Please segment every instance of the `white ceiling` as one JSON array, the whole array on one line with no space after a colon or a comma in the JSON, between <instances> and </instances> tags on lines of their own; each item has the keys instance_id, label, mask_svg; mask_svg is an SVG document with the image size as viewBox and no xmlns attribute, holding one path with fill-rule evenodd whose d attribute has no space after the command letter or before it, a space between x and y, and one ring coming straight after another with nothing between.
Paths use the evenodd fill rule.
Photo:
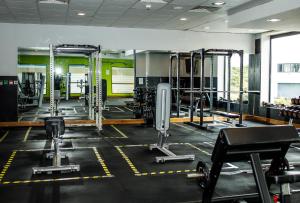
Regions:
<instances>
[{"instance_id":1,"label":"white ceiling","mask_svg":"<svg viewBox=\"0 0 300 203\"><path fill-rule=\"evenodd\" d=\"M263 32L271 28L259 27L259 29L252 26L251 29L246 26L237 28L229 27L228 22L228 16L227 11L247 5L250 3L259 2L256 0L223 0L226 4L220 7L217 11L211 12L191 12L190 10L197 6L206 6L213 7L212 3L218 0L163 0L167 3L154 3L153 0L149 0L152 6L151 10L147 10L144 3L139 0L69 0L69 5L59 5L39 4L37 0L0 0L0 22L17 23L50 24L73 25L98 26L113 27L144 28L161 29L184 30L211 32L253 33ZM86 16L77 16L78 12L85 12ZM187 21L179 21L182 17L187 18ZM183 9L173 9L177 6L181 6ZM260 2L266 2L266 0L260 0Z\"/></svg>"}]
</instances>

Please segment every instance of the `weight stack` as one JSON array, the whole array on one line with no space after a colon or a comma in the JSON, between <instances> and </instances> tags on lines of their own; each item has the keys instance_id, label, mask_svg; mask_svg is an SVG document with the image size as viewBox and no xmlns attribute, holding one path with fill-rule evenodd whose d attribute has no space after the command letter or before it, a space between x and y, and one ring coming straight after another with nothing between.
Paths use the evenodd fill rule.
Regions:
<instances>
[{"instance_id":1,"label":"weight stack","mask_svg":"<svg viewBox=\"0 0 300 203\"><path fill-rule=\"evenodd\" d=\"M17 76L0 76L0 97L1 95L0 104L0 122L11 121L17 121L18 119L18 105L17 101L18 95L18 80Z\"/></svg>"}]
</instances>

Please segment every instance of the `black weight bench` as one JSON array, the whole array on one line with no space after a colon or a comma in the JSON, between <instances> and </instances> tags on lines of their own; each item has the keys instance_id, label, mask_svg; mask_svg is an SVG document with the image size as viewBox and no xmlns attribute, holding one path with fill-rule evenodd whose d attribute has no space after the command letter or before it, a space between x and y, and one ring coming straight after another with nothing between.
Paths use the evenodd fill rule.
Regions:
<instances>
[{"instance_id":1,"label":"black weight bench","mask_svg":"<svg viewBox=\"0 0 300 203\"><path fill-rule=\"evenodd\" d=\"M266 203L272 203L269 188L271 184L280 184L283 192L288 192L281 195L281 203L288 202L288 198L284 197L291 194L286 190L289 189L288 184L298 182L300 181L300 171L287 171L286 169L289 165L285 157L290 145L300 141L297 131L293 126L265 126L261 127L235 128L222 129L219 134L211 158L213 164L209 172L204 162L198 162L197 171L199 174L199 183L204 188L202 203L208 203L212 201L212 198L219 175L220 175L223 164L227 162L231 162L250 161L252 166L253 172L255 179L261 202ZM270 167L266 173L266 175L262 168L261 160L272 160Z\"/></svg>"}]
</instances>

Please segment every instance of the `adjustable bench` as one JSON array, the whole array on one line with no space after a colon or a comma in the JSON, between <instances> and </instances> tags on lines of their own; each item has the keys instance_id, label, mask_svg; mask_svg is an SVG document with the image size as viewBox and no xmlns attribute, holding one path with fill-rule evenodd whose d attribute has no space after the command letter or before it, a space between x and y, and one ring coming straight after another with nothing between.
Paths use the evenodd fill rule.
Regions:
<instances>
[{"instance_id":1,"label":"adjustable bench","mask_svg":"<svg viewBox=\"0 0 300 203\"><path fill-rule=\"evenodd\" d=\"M262 126L264 127L232 128L222 129L219 134L211 157L212 163L211 169L209 170L204 162L199 162L197 168L199 184L204 189L202 202L207 203L211 202L215 187L221 171L223 164L227 162L231 162L250 161L252 166L253 172L255 179L261 202L266 203L272 203L269 188L271 184L280 184L281 188L280 203L289 202L290 193L289 184L300 181L300 171L288 171L289 165L285 157L290 145L300 141L297 131L293 126ZM265 175L262 167L261 160L267 160L272 159L270 167Z\"/></svg>"}]
</instances>

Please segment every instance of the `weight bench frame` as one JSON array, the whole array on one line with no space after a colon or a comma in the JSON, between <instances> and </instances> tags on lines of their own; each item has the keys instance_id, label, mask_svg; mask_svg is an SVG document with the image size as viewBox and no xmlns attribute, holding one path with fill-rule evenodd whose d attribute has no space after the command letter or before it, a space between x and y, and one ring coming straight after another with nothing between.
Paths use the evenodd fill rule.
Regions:
<instances>
[{"instance_id":1,"label":"weight bench frame","mask_svg":"<svg viewBox=\"0 0 300 203\"><path fill-rule=\"evenodd\" d=\"M38 167L34 167L32 168L32 172L33 174L37 174L46 173L51 174L54 172L59 172L63 173L72 172L79 172L80 170L80 165L71 164L67 165L61 165L61 159L68 157L65 155L66 154L61 152L60 148L61 138L61 134L64 134L64 121L62 117L50 117L45 119L45 126L47 133L51 133L52 135L52 139L51 152L50 152L46 154L46 158L48 158L52 159L52 166Z\"/></svg>"},{"instance_id":2,"label":"weight bench frame","mask_svg":"<svg viewBox=\"0 0 300 203\"><path fill-rule=\"evenodd\" d=\"M213 151L211 159L213 163L207 178L203 193L202 202L205 203L210 203L216 186L217 181L221 172L222 167L224 163L229 162L250 161L261 201L264 203L272 203L264 172L261 165L261 160L272 159L271 165L269 169L268 173L273 174L279 174L281 170L281 166L285 161L286 154L291 144L300 141L298 134L295 128L291 126L268 126L266 127L234 128L221 129Z\"/></svg>"}]
</instances>

